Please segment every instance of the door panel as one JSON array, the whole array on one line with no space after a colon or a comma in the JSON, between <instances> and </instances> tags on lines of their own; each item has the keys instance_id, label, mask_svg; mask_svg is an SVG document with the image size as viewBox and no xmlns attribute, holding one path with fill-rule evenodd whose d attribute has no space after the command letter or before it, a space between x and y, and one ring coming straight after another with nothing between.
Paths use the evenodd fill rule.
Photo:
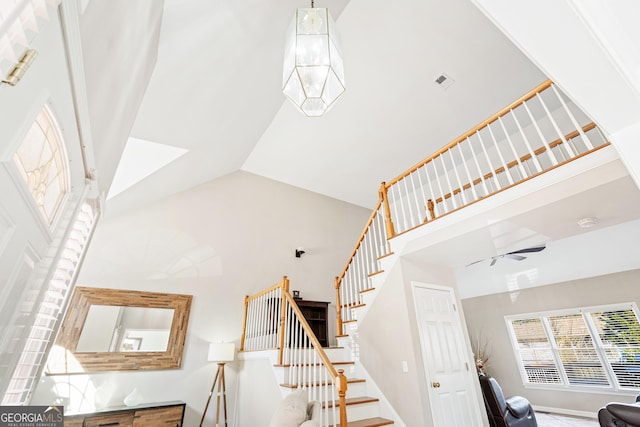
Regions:
<instances>
[{"instance_id":1,"label":"door panel","mask_svg":"<svg viewBox=\"0 0 640 427\"><path fill-rule=\"evenodd\" d=\"M475 371L471 372L466 354L460 318L455 308L453 291L447 288L420 286L414 284L414 295L423 360L435 427L468 427L481 426L482 422L473 382Z\"/></svg>"}]
</instances>

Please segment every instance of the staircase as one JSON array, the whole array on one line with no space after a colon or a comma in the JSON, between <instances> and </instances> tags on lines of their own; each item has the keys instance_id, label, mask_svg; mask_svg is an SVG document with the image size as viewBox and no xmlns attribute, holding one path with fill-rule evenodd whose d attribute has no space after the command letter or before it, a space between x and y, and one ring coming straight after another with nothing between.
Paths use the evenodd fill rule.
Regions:
<instances>
[{"instance_id":1,"label":"staircase","mask_svg":"<svg viewBox=\"0 0 640 427\"><path fill-rule=\"evenodd\" d=\"M327 348L325 350L336 370L344 370L347 380L349 397L345 400L347 412L348 427L375 427L395 424L393 420L381 417L380 399L371 395L369 388L371 388L362 374L362 369L353 359L350 353L350 345ZM307 371L301 376L312 379L304 382L300 385L292 384L289 381L291 369L297 369L289 365L282 365L274 364L273 367L276 380L280 386L283 396L300 387L312 389L320 386L319 395L327 395L326 387L332 387L331 382L312 380L318 376L317 370L325 368L320 364L308 364L302 368ZM339 407L339 401L332 400L325 403L323 407L330 408ZM296 377L302 373L297 372L292 376ZM311 350L296 350L300 351L313 351Z\"/></svg>"},{"instance_id":2,"label":"staircase","mask_svg":"<svg viewBox=\"0 0 640 427\"><path fill-rule=\"evenodd\" d=\"M387 275L398 258L391 246L401 253L406 240L430 224L473 205L477 208L483 200L493 197L514 186L527 183L540 176L609 146L607 139L593 122L548 80L387 184L382 182L379 192L379 200L342 272L335 280L337 316L336 320L338 348L322 348L293 300L288 294L288 280L245 300L245 324L241 350L278 349L278 359L273 368L283 395L300 387L309 389L309 399L320 400L323 406L323 426L371 427L403 423L358 361L358 324L364 319Z\"/></svg>"}]
</instances>

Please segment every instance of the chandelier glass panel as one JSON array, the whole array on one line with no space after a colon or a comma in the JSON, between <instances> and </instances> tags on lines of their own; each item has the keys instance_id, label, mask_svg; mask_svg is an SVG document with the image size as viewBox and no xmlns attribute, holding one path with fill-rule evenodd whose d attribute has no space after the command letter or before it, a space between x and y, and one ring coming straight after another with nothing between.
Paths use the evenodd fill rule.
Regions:
<instances>
[{"instance_id":1,"label":"chandelier glass panel","mask_svg":"<svg viewBox=\"0 0 640 427\"><path fill-rule=\"evenodd\" d=\"M339 38L334 21L326 8L315 8L298 8L287 32L285 51L283 75L283 92L306 116L321 116L328 110L345 90L344 70Z\"/></svg>"}]
</instances>

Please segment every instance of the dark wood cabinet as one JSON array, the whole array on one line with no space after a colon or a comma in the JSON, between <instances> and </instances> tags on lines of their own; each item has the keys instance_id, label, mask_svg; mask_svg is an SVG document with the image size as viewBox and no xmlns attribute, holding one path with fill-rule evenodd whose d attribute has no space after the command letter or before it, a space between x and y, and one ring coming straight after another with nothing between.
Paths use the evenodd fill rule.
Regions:
<instances>
[{"instance_id":1,"label":"dark wood cabinet","mask_svg":"<svg viewBox=\"0 0 640 427\"><path fill-rule=\"evenodd\" d=\"M328 337L328 308L329 302L313 301L297 299L295 301L306 319L321 345L326 348L329 342Z\"/></svg>"}]
</instances>

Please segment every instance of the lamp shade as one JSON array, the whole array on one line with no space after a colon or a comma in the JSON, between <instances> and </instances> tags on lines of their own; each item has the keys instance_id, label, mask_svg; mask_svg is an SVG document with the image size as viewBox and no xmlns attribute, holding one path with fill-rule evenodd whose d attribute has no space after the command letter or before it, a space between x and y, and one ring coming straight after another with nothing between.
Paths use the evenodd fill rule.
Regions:
<instances>
[{"instance_id":1,"label":"lamp shade","mask_svg":"<svg viewBox=\"0 0 640 427\"><path fill-rule=\"evenodd\" d=\"M306 116L320 116L329 109L345 89L344 69L339 39L333 19L326 8L298 8L287 33L283 72L283 92Z\"/></svg>"},{"instance_id":2,"label":"lamp shade","mask_svg":"<svg viewBox=\"0 0 640 427\"><path fill-rule=\"evenodd\" d=\"M208 356L208 361L219 362L229 362L234 360L235 356L235 343L210 343L209 347Z\"/></svg>"}]
</instances>

